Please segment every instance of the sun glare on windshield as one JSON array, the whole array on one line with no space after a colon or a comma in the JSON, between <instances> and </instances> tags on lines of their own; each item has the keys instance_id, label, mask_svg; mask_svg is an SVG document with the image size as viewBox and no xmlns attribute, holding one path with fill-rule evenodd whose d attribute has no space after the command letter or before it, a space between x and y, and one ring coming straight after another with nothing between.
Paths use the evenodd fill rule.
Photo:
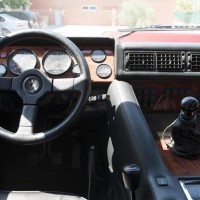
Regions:
<instances>
[{"instance_id":1,"label":"sun glare on windshield","mask_svg":"<svg viewBox=\"0 0 200 200\"><path fill-rule=\"evenodd\" d=\"M1 35L6 35L11 32L24 29L40 28L41 29L48 29L70 36L102 36L107 32L115 30L119 28L140 27L146 27L154 25L198 25L200 20L200 1L198 0L151 0L120 0L110 1L104 0L100 1L78 0L73 1L65 0L46 0L42 1L34 0L0 0L0 27Z\"/></svg>"}]
</instances>

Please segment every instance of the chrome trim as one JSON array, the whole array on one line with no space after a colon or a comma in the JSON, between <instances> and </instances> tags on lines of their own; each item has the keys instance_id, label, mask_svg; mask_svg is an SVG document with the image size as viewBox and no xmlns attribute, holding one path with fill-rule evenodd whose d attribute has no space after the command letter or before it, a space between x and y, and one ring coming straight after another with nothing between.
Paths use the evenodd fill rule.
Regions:
<instances>
[{"instance_id":1,"label":"chrome trim","mask_svg":"<svg viewBox=\"0 0 200 200\"><path fill-rule=\"evenodd\" d=\"M188 200L194 200L191 196L186 186L186 184L188 184L191 183L189 184L195 183L193 184L200 183L200 180L183 180L185 181L182 180L180 181L179 181L182 188Z\"/></svg>"}]
</instances>

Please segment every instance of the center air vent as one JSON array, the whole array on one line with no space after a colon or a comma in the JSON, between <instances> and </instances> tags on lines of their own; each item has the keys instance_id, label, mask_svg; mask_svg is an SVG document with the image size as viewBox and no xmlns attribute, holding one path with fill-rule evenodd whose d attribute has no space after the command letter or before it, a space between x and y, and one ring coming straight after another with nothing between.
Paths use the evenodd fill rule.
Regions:
<instances>
[{"instance_id":1,"label":"center air vent","mask_svg":"<svg viewBox=\"0 0 200 200\"><path fill-rule=\"evenodd\" d=\"M125 54L125 71L152 71L181 72L185 71L185 61L186 55L185 57L185 52L175 51L165 51L167 52L162 51L148 52L144 52L126 51ZM200 71L200 54L196 55L193 54L192 56L194 60L195 64L195 71L198 68ZM199 61L198 63L196 62Z\"/></svg>"},{"instance_id":2,"label":"center air vent","mask_svg":"<svg viewBox=\"0 0 200 200\"><path fill-rule=\"evenodd\" d=\"M184 71L185 67L184 65L185 53L181 52L158 52L156 53L157 57L157 71Z\"/></svg>"},{"instance_id":3,"label":"center air vent","mask_svg":"<svg viewBox=\"0 0 200 200\"><path fill-rule=\"evenodd\" d=\"M154 53L136 52L126 52L125 55L125 71L150 71L154 70L155 62L155 55Z\"/></svg>"},{"instance_id":4,"label":"center air vent","mask_svg":"<svg viewBox=\"0 0 200 200\"><path fill-rule=\"evenodd\" d=\"M187 54L188 62L188 68L192 71L200 71L200 54L198 53L192 52L194 53L189 53Z\"/></svg>"}]
</instances>

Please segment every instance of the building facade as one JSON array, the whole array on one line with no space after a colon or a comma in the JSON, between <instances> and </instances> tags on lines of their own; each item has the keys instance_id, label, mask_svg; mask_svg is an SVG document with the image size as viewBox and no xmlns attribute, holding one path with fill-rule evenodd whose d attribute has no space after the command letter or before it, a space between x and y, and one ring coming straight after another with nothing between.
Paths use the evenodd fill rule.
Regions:
<instances>
[{"instance_id":1,"label":"building facade","mask_svg":"<svg viewBox=\"0 0 200 200\"><path fill-rule=\"evenodd\" d=\"M36 0L30 0L31 4L30 9L33 10L37 10L41 15L46 17L48 24L65 25L104 25L108 26L113 25L121 25L118 17L119 11L120 13L121 6L124 0L111 0L113 1L105 0L73 0L75 1L67 0L44 0L40 1ZM155 14L153 24L158 24L162 23L169 24L174 20L174 5L176 0L145 0L150 2L153 5Z\"/></svg>"},{"instance_id":2,"label":"building facade","mask_svg":"<svg viewBox=\"0 0 200 200\"><path fill-rule=\"evenodd\" d=\"M123 0L114 0L110 1L106 0L98 1L100 0L92 0L88 1L80 0L73 1L69 0L43 0L42 2L37 0L31 0L31 5L30 9L32 10L36 10L43 16L48 16L49 25L50 24L54 24L59 25L61 24L70 25L74 24L81 25L85 24L90 25L118 25L119 23L117 17L117 15L120 9Z\"/></svg>"}]
</instances>

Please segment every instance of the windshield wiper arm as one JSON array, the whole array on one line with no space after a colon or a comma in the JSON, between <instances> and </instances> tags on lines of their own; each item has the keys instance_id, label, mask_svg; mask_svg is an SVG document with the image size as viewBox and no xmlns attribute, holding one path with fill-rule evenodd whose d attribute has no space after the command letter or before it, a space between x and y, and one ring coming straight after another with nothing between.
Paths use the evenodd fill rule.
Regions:
<instances>
[{"instance_id":1,"label":"windshield wiper arm","mask_svg":"<svg viewBox=\"0 0 200 200\"><path fill-rule=\"evenodd\" d=\"M185 28L189 29L187 28L195 29L195 28L199 29L200 27L199 25L176 25L178 24L171 25L161 24L157 24L155 25L150 25L145 27L145 28L149 28L154 29L152 28L159 29L187 29Z\"/></svg>"},{"instance_id":2,"label":"windshield wiper arm","mask_svg":"<svg viewBox=\"0 0 200 200\"><path fill-rule=\"evenodd\" d=\"M200 25L175 25L159 24L154 24L156 25L151 25L144 27L134 28L120 29L117 31L122 32L129 32L142 31L146 31L161 30L174 30L179 29L180 31L180 29L184 30L187 29L185 30L192 29L200 29Z\"/></svg>"}]
</instances>

